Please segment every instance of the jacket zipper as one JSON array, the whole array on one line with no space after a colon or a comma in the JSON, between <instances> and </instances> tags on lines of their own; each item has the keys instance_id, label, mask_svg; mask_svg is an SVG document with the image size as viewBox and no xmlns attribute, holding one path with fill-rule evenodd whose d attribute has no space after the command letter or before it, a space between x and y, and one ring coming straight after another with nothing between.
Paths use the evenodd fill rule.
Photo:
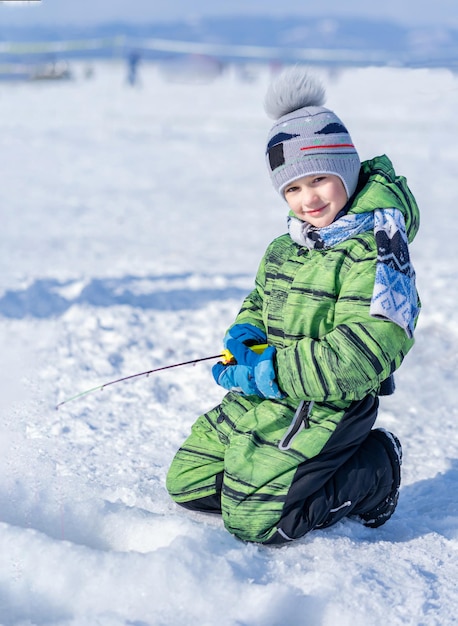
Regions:
<instances>
[{"instance_id":1,"label":"jacket zipper","mask_svg":"<svg viewBox=\"0 0 458 626\"><path fill-rule=\"evenodd\" d=\"M294 439L301 430L310 428L309 416L313 405L313 401L302 400L298 406L293 418L290 426L278 445L279 450L288 450L291 446Z\"/></svg>"}]
</instances>

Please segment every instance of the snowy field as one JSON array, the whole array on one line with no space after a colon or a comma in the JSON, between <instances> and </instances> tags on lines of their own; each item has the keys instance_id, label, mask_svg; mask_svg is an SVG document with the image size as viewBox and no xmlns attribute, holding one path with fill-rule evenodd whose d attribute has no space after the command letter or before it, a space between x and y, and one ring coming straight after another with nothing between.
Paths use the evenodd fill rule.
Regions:
<instances>
[{"instance_id":1,"label":"snowy field","mask_svg":"<svg viewBox=\"0 0 458 626\"><path fill-rule=\"evenodd\" d=\"M141 86L132 89L125 85L125 67L114 63L97 65L93 80L84 80L82 67L75 81L58 84L0 84L1 202L0 255L0 365L0 623L4 626L215 626L447 626L458 623L458 313L457 309L458 171L458 77L447 72L388 69L351 70L325 79L329 104L346 122L363 159L387 152L416 195L422 212L422 229L412 249L423 305L415 346L397 376L397 393L383 401L378 425L395 430L404 445L403 481L397 514L384 526L374 531L349 520L310 534L292 545L276 549L242 543L225 531L219 518L185 512L170 501L164 486L168 464L198 415L218 403L224 392L211 379L211 362L171 370L107 388L56 408L56 403L109 380L176 362L219 353L223 335L252 284L257 265L269 240L285 231L286 206L270 186L263 155L269 121L261 108L269 73L264 69L254 82L242 82L232 70L209 84L168 83L154 67L141 67Z\"/></svg>"}]
</instances>

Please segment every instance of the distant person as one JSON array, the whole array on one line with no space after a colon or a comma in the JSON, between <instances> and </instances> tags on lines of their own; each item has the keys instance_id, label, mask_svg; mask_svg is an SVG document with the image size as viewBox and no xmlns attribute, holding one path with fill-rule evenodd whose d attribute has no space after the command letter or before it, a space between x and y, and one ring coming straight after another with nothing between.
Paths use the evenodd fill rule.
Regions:
<instances>
[{"instance_id":1,"label":"distant person","mask_svg":"<svg viewBox=\"0 0 458 626\"><path fill-rule=\"evenodd\" d=\"M323 107L325 92L320 83L296 67L283 72L272 82L266 97L266 111L276 120L269 134L266 149L267 165L274 186L289 206L288 231L271 242L260 264L254 289L246 298L234 322L225 335L224 344L236 359L233 363L220 362L213 367L214 380L229 391L220 404L196 420L191 433L177 453L168 472L167 487L172 498L183 507L196 511L222 514L226 529L242 540L277 545L297 539L314 529L329 527L346 516L374 529L385 523L395 511L400 487L401 445L397 437L384 429L374 428L380 395L394 392L392 375L412 347L419 306L408 246L419 228L419 210L404 178L396 175L388 156L378 156L362 163L347 129L335 113ZM269 344L256 352L249 347L257 344ZM258 205L259 219L262 228L262 206Z\"/></svg>"},{"instance_id":2,"label":"distant person","mask_svg":"<svg viewBox=\"0 0 458 626\"><path fill-rule=\"evenodd\" d=\"M131 51L127 58L127 62L128 70L127 81L129 85L133 86L137 85L138 81L138 68L140 61L141 57L138 51Z\"/></svg>"},{"instance_id":3,"label":"distant person","mask_svg":"<svg viewBox=\"0 0 458 626\"><path fill-rule=\"evenodd\" d=\"M92 79L94 76L94 70L93 66L89 65L85 67L84 72L84 78L88 80Z\"/></svg>"}]
</instances>

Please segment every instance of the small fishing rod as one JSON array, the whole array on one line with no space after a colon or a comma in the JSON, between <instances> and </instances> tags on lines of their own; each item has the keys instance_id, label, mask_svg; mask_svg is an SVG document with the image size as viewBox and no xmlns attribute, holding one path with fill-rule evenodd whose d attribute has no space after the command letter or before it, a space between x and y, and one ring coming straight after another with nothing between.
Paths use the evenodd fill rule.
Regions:
<instances>
[{"instance_id":1,"label":"small fishing rod","mask_svg":"<svg viewBox=\"0 0 458 626\"><path fill-rule=\"evenodd\" d=\"M204 357L160 367L116 379L95 387L88 389L60 402L56 406L56 411L65 404L99 390L102 390L109 386L125 381L144 376L148 377L151 374L161 371L187 365L196 364L200 362L217 359L218 357L225 364L229 364L235 362L235 359L229 350L225 349L220 354ZM255 352L259 354L266 350L267 344L259 344L249 347Z\"/></svg>"}]
</instances>

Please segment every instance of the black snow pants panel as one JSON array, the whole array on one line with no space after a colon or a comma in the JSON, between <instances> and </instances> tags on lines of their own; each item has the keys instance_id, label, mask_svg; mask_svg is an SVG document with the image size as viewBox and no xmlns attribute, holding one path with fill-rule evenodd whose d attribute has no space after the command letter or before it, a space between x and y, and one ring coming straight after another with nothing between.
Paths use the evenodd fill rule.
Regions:
<instances>
[{"instance_id":1,"label":"black snow pants panel","mask_svg":"<svg viewBox=\"0 0 458 626\"><path fill-rule=\"evenodd\" d=\"M277 526L277 531L267 543L276 545L302 536L313 529L329 526L349 515L360 515L372 509L385 498L392 488L393 478L392 466L385 448L371 429L376 419L378 407L378 397L369 396L364 399L353 403L320 454L299 465L285 503L282 517Z\"/></svg>"}]
</instances>

